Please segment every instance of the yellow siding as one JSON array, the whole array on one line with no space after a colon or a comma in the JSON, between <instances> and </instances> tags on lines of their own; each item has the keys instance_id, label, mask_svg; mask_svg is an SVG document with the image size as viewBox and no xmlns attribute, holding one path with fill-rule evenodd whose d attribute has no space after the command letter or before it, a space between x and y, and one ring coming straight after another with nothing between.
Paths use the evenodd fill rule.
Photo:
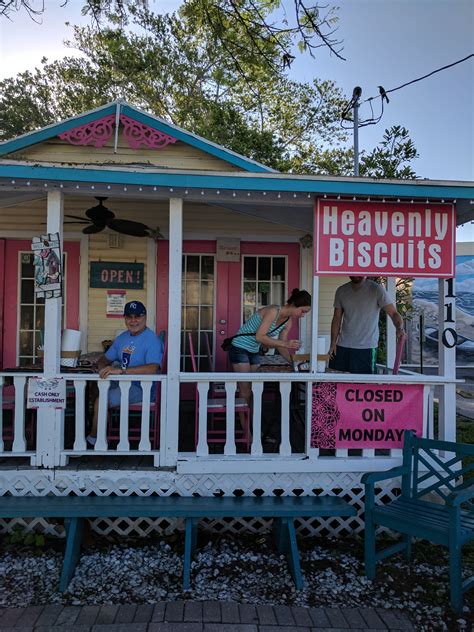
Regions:
<instances>
[{"instance_id":1,"label":"yellow siding","mask_svg":"<svg viewBox=\"0 0 474 632\"><path fill-rule=\"evenodd\" d=\"M139 300L146 304L147 267L146 263L146 250L143 239L126 237L126 246L122 249L109 249L108 244L108 234L101 233L91 236L89 244L89 262L96 261L132 262L145 263L144 290L127 290L126 301L133 300ZM125 329L123 318L106 318L106 305L107 289L89 288L88 320L88 352L102 350L102 340L115 338L116 331Z\"/></svg>"},{"instance_id":2,"label":"yellow siding","mask_svg":"<svg viewBox=\"0 0 474 632\"><path fill-rule=\"evenodd\" d=\"M200 238L212 238L238 235L242 239L262 239L262 234L267 239L287 241L289 239L297 239L302 235L301 231L253 217L241 214L219 207L184 201L184 231L185 239ZM142 222L153 229L158 228L166 236L168 235L169 221L169 204L167 200L116 198L111 197L105 203L106 207L113 211L117 218ZM46 197L37 200L7 208L0 208L0 233L9 230L27 230L35 234L39 234L46 229ZM67 215L73 215L87 219L84 211L97 203L92 192L88 196L65 196L64 206L65 222L64 231L66 237L71 232L78 234L86 224L74 223ZM129 238L123 235L125 249ZM111 231L106 230L101 235L107 236Z\"/></svg>"},{"instance_id":3,"label":"yellow siding","mask_svg":"<svg viewBox=\"0 0 474 632\"><path fill-rule=\"evenodd\" d=\"M14 231L27 230L33 234L40 234L46 230L46 204L44 200L39 200L26 203L21 206L16 206L4 208L0 208L0 237L3 237L4 231Z\"/></svg>"},{"instance_id":4,"label":"yellow siding","mask_svg":"<svg viewBox=\"0 0 474 632\"><path fill-rule=\"evenodd\" d=\"M242 169L183 142L179 141L162 149L154 149L142 148L135 150L130 148L121 140L116 154L113 150L113 141L100 148L89 146L75 146L56 137L47 141L35 145L9 154L8 157L19 160L87 165L136 165L177 169L224 171L242 171Z\"/></svg>"},{"instance_id":5,"label":"yellow siding","mask_svg":"<svg viewBox=\"0 0 474 632\"><path fill-rule=\"evenodd\" d=\"M190 239L192 235L200 235L207 234L216 237L227 237L231 236L238 237L242 240L277 240L285 241L298 239L303 235L302 231L248 215L225 209L225 207L209 206L191 203L184 203L184 229L185 238Z\"/></svg>"},{"instance_id":6,"label":"yellow siding","mask_svg":"<svg viewBox=\"0 0 474 632\"><path fill-rule=\"evenodd\" d=\"M320 277L319 284L319 333L322 335L330 335L330 326L332 318L335 292L338 287L348 281L348 277L325 277Z\"/></svg>"},{"instance_id":7,"label":"yellow siding","mask_svg":"<svg viewBox=\"0 0 474 632\"><path fill-rule=\"evenodd\" d=\"M238 235L242 240L252 240L295 241L302 236L301 231L230 211L224 208L195 203L184 203L184 239L214 239L221 237ZM121 234L122 243L120 248L109 248L109 235L112 231L107 230L89 237L89 260L86 264L88 273L91 261L135 262L145 264L144 290L127 291L126 300L138 299L146 303L146 293L148 280L146 239L136 238ZM144 222L150 227L159 228L167 238L169 221L169 204L167 200L133 199L124 198L109 198L105 203L119 218ZM44 233L46 226L46 197L37 200L23 203L13 207L0 209L0 236L4 235L6 231L24 231L28 237ZM123 320L119 318L106 318L106 289L88 289L88 352L102 350L102 340L113 339L117 331L124 328ZM92 192L87 196L66 196L64 203L65 216L70 214L84 217L85 210L96 203ZM65 224L64 235L66 239L72 232L77 237L83 227L82 223ZM332 302L333 292L329 291L330 296L328 300ZM65 221L73 221L65 217Z\"/></svg>"}]
</instances>

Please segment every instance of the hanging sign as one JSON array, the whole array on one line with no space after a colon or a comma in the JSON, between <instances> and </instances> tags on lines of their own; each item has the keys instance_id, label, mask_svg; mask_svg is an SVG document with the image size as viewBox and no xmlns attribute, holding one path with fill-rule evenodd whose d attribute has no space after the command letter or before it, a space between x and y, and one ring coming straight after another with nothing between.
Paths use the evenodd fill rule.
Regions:
<instances>
[{"instance_id":1,"label":"hanging sign","mask_svg":"<svg viewBox=\"0 0 474 632\"><path fill-rule=\"evenodd\" d=\"M217 261L240 262L240 239L236 238L218 238L217 240L216 249Z\"/></svg>"},{"instance_id":2,"label":"hanging sign","mask_svg":"<svg viewBox=\"0 0 474 632\"><path fill-rule=\"evenodd\" d=\"M90 262L90 288L139 289L143 289L144 285L144 263L114 262L99 262Z\"/></svg>"},{"instance_id":3,"label":"hanging sign","mask_svg":"<svg viewBox=\"0 0 474 632\"><path fill-rule=\"evenodd\" d=\"M107 318L123 318L125 304L126 302L126 290L107 290L107 309L106 314Z\"/></svg>"},{"instance_id":4,"label":"hanging sign","mask_svg":"<svg viewBox=\"0 0 474 632\"><path fill-rule=\"evenodd\" d=\"M27 408L35 409L38 408L50 408L65 409L66 405L66 382L64 378L47 378L33 377L28 379L27 404Z\"/></svg>"},{"instance_id":5,"label":"hanging sign","mask_svg":"<svg viewBox=\"0 0 474 632\"><path fill-rule=\"evenodd\" d=\"M50 298L57 298L62 296L62 262L59 233L48 234L37 237L33 237L31 247L34 254L34 264L35 268L34 287L36 297L49 299Z\"/></svg>"},{"instance_id":6,"label":"hanging sign","mask_svg":"<svg viewBox=\"0 0 474 632\"><path fill-rule=\"evenodd\" d=\"M455 223L455 214L453 206L448 204L428 204L394 203L330 200L318 200L316 206L314 275L352 275L422 277L449 277L454 275Z\"/></svg>"},{"instance_id":7,"label":"hanging sign","mask_svg":"<svg viewBox=\"0 0 474 632\"><path fill-rule=\"evenodd\" d=\"M422 436L423 422L423 385L325 383L313 383L312 396L311 448L401 448L403 444L403 434L406 429L414 430L418 436Z\"/></svg>"}]
</instances>

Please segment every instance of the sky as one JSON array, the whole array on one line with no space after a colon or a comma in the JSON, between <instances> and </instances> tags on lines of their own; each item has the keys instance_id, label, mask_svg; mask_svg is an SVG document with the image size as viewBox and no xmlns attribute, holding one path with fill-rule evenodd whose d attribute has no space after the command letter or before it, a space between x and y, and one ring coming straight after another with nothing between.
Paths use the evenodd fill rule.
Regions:
<instances>
[{"instance_id":1,"label":"sky","mask_svg":"<svg viewBox=\"0 0 474 632\"><path fill-rule=\"evenodd\" d=\"M324 47L317 49L315 59L309 56L297 57L290 71L291 77L300 81L310 81L314 78L333 79L349 98L356 84L362 88L362 100L378 95L378 85L382 85L387 91L474 53L474 0L339 0L337 14L339 18L336 35L342 42L342 55L347 59L343 62ZM370 150L382 139L384 129L399 124L407 128L421 157L412 164L419 177L443 180L474 180L474 56L466 61L423 80L389 94L390 103L386 104L383 118L378 124L359 129L359 148ZM46 9L38 25L23 12L13 15L10 21L0 20L0 78L12 76L21 71L39 66L43 55L52 61L72 52L62 42L71 37L72 28L64 26L65 22L86 24L88 19L81 16L82 0L69 0L64 6L64 0L44 0ZM153 10L170 11L179 6L178 0L148 0ZM458 228L457 241L474 241L474 223ZM369 103L363 103L359 111L362 119L370 117ZM284 0L290 18L293 0ZM380 102L378 98L374 103L375 112L379 112Z\"/></svg>"}]
</instances>

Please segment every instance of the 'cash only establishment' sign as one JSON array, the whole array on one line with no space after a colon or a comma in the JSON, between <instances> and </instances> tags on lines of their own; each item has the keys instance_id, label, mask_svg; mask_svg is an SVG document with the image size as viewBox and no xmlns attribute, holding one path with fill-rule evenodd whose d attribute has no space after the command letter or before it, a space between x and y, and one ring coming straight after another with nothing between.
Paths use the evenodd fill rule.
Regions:
<instances>
[{"instance_id":1,"label":"'cash only establishment' sign","mask_svg":"<svg viewBox=\"0 0 474 632\"><path fill-rule=\"evenodd\" d=\"M454 207L449 204L413 204L409 202L392 203L333 200L317 200L315 212L315 275L344 275L422 277L452 277L454 273L455 223Z\"/></svg>"},{"instance_id":2,"label":"'cash only establishment' sign","mask_svg":"<svg viewBox=\"0 0 474 632\"><path fill-rule=\"evenodd\" d=\"M66 382L64 378L53 377L49 378L45 377L33 377L28 379L27 400L27 408L33 409L44 408L48 408L65 409L66 405Z\"/></svg>"}]
</instances>

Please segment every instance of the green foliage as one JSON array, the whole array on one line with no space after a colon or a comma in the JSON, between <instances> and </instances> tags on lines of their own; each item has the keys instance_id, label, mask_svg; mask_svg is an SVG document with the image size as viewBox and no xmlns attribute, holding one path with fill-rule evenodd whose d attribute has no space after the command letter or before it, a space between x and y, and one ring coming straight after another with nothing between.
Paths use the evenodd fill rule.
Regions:
<instances>
[{"instance_id":1,"label":"green foliage","mask_svg":"<svg viewBox=\"0 0 474 632\"><path fill-rule=\"evenodd\" d=\"M318 47L326 47L339 58L343 59L340 53L340 42L334 36L338 20L336 8L311 2L307 4L305 0L296 0L291 10L284 5L282 0L189 0L184 0L181 9L183 15L200 30L207 30L212 41L224 49L236 72L244 76L244 66L249 59L276 69L289 67L294 59L294 48L314 55ZM90 16L94 26L99 29L105 20L121 26L128 23L130 13L137 9L147 9L150 0L82 0L82 14ZM0 16L12 17L13 13L24 9L31 19L38 21L46 9L45 0L0 0ZM64 0L62 7L78 0ZM281 19L281 8L285 17Z\"/></svg>"},{"instance_id":2,"label":"green foliage","mask_svg":"<svg viewBox=\"0 0 474 632\"><path fill-rule=\"evenodd\" d=\"M413 278L399 278L396 282L396 309L404 320L410 320L413 314L412 291ZM379 319L379 344L377 350L377 362L383 364L386 362L387 337L387 318L385 312L381 311ZM382 279L373 279L380 282Z\"/></svg>"},{"instance_id":3,"label":"green foliage","mask_svg":"<svg viewBox=\"0 0 474 632\"><path fill-rule=\"evenodd\" d=\"M90 0L85 9L100 21L100 27L74 27L69 47L78 49L84 57L68 57L50 64L44 57L40 67L0 82L0 141L76 115L120 98L228 148L283 172L349 176L353 174L353 151L342 146L347 139L345 130L340 127L340 114L346 101L334 82L314 79L312 83L299 83L288 78L279 62L283 50L298 43L299 34L290 28L269 37L267 19L279 5L279 0L244 0L239 4L225 0L187 0L178 13L160 15L148 10L145 3L110 0ZM360 174L371 177L410 178L415 176L410 164L418 155L406 129L399 125L385 131L382 141L372 152L360 156ZM257 8L261 19L256 18L253 9ZM303 24L311 19L306 13Z\"/></svg>"},{"instance_id":4,"label":"green foliage","mask_svg":"<svg viewBox=\"0 0 474 632\"><path fill-rule=\"evenodd\" d=\"M361 177L404 179L413 179L418 177L410 164L419 156L407 129L400 126L393 126L384 131L382 140L370 153L360 152L359 161L359 173ZM353 176L354 153L352 148L334 147L322 149L318 147L305 146L302 151L292 157L292 171L299 173L313 173L321 175L346 176ZM328 130L332 131L330 126Z\"/></svg>"},{"instance_id":5,"label":"green foliage","mask_svg":"<svg viewBox=\"0 0 474 632\"><path fill-rule=\"evenodd\" d=\"M290 80L267 59L277 59L279 49L275 42L266 46L266 57L242 54L240 64L243 74L238 74L226 48L210 29L208 23L191 10L194 5L186 5L180 14L157 15L141 7L129 7L126 25L109 18L100 30L75 27L73 40L68 44L79 49L85 58L67 58L50 64L43 58L41 68L0 82L0 136L3 140L121 98L229 148L278 169L304 170L298 163L298 155L315 156L329 140L336 145L345 138L338 122L343 95L333 82L316 80L311 84L301 84ZM246 27L232 23L235 40L245 46Z\"/></svg>"},{"instance_id":6,"label":"green foliage","mask_svg":"<svg viewBox=\"0 0 474 632\"><path fill-rule=\"evenodd\" d=\"M15 547L32 547L36 553L41 553L46 545L46 541L43 534L23 530L21 526L17 525L13 529L12 533L6 536L5 541L7 544Z\"/></svg>"},{"instance_id":7,"label":"green foliage","mask_svg":"<svg viewBox=\"0 0 474 632\"><path fill-rule=\"evenodd\" d=\"M382 141L379 144L371 153L362 157L359 171L361 176L369 176L375 178L412 179L417 177L415 172L412 168L410 163L419 156L412 140L410 139L408 130L401 126L397 125L385 130Z\"/></svg>"}]
</instances>

